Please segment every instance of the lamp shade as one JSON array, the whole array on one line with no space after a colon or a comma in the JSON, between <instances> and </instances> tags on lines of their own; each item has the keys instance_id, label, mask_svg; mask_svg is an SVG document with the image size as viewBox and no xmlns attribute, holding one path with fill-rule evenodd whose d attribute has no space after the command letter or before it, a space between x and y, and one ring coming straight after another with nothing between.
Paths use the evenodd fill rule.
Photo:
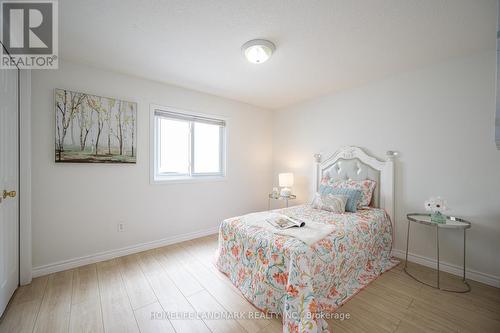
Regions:
<instances>
[{"instance_id":1,"label":"lamp shade","mask_svg":"<svg viewBox=\"0 0 500 333\"><path fill-rule=\"evenodd\" d=\"M282 187L289 187L293 186L294 182L294 178L293 173L280 173L279 176L279 186Z\"/></svg>"}]
</instances>

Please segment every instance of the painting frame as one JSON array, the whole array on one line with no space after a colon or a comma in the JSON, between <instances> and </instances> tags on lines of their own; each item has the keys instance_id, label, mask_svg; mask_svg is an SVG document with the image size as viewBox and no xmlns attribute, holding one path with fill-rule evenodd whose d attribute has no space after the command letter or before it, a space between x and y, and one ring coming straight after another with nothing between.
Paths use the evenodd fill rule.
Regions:
<instances>
[{"instance_id":1,"label":"painting frame","mask_svg":"<svg viewBox=\"0 0 500 333\"><path fill-rule=\"evenodd\" d=\"M54 159L55 163L87 163L136 164L137 160L137 118L138 106L137 102L128 101L123 99L108 97L66 89L54 88L54 110L55 116Z\"/></svg>"}]
</instances>

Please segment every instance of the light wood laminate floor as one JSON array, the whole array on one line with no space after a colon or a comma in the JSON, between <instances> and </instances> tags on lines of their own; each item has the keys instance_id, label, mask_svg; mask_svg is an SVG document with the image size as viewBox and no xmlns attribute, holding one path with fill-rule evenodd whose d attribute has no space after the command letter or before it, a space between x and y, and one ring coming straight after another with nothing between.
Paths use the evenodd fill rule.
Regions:
<instances>
[{"instance_id":1,"label":"light wood laminate floor","mask_svg":"<svg viewBox=\"0 0 500 333\"><path fill-rule=\"evenodd\" d=\"M228 279L213 266L212 259L217 242L216 235L206 237L45 276L34 279L32 283L17 290L0 323L0 332L143 332L282 332L281 324L278 319L218 318L188 318L180 316L174 320L162 319L162 312L183 313L232 312L255 313L255 308L245 300ZM471 281L472 292L465 294L455 294L434 290L415 281L402 272L402 264L378 278L337 311L351 317L346 320L330 320L330 326L334 332L500 332L500 289L495 288ZM432 281L435 271L418 265L411 265L411 269L421 276ZM449 284L456 284L457 279L445 274L442 280ZM157 317L152 320L152 313Z\"/></svg>"}]
</instances>

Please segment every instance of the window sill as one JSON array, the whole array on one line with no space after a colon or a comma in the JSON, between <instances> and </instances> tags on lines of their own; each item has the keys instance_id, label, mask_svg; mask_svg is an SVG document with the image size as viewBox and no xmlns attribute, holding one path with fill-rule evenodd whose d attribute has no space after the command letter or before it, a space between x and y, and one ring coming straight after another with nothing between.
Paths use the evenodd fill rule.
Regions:
<instances>
[{"instance_id":1,"label":"window sill","mask_svg":"<svg viewBox=\"0 0 500 333\"><path fill-rule=\"evenodd\" d=\"M225 181L227 179L226 176L204 176L192 177L188 176L174 177L168 177L156 176L151 179L151 184L155 185L164 184L173 184L192 183L215 182Z\"/></svg>"}]
</instances>

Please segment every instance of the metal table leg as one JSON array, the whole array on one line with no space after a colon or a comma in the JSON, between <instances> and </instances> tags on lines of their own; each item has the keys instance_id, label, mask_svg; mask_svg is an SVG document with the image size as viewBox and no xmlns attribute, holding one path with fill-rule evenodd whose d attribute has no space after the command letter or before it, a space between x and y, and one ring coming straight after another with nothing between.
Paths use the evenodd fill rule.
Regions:
<instances>
[{"instance_id":1,"label":"metal table leg","mask_svg":"<svg viewBox=\"0 0 500 333\"><path fill-rule=\"evenodd\" d=\"M439 247L439 228L436 224L436 232L437 250L437 289L440 289L440 264Z\"/></svg>"},{"instance_id":2,"label":"metal table leg","mask_svg":"<svg viewBox=\"0 0 500 333\"><path fill-rule=\"evenodd\" d=\"M471 288L469 284L466 280L466 229L463 230L464 234L464 243L463 250L464 248L463 259L463 283L467 286L467 290L463 292L467 292L471 290Z\"/></svg>"},{"instance_id":3,"label":"metal table leg","mask_svg":"<svg viewBox=\"0 0 500 333\"><path fill-rule=\"evenodd\" d=\"M410 221L408 220L407 236L406 245L405 263L404 269L406 270L408 261L408 255L409 241L410 225Z\"/></svg>"},{"instance_id":4,"label":"metal table leg","mask_svg":"<svg viewBox=\"0 0 500 333\"><path fill-rule=\"evenodd\" d=\"M466 231L465 229L463 231L464 235L464 239L463 250L464 248L463 257L463 281L466 282Z\"/></svg>"}]
</instances>

